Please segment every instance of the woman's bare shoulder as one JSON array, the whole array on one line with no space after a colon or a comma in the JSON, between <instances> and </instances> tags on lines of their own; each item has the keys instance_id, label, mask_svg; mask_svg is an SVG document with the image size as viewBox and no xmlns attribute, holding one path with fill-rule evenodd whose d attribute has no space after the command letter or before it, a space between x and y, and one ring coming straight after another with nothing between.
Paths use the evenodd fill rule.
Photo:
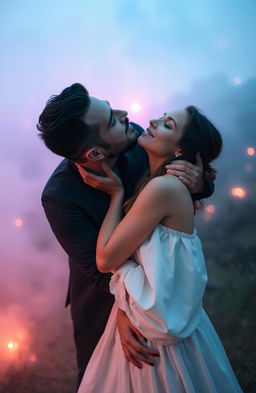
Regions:
<instances>
[{"instance_id":1,"label":"woman's bare shoulder","mask_svg":"<svg viewBox=\"0 0 256 393\"><path fill-rule=\"evenodd\" d=\"M152 196L156 194L160 197L164 197L166 196L170 201L170 197L175 198L190 194L188 189L177 177L172 175L167 174L165 175L156 177L150 180L148 184L146 186L143 191L148 194L151 192Z\"/></svg>"}]
</instances>

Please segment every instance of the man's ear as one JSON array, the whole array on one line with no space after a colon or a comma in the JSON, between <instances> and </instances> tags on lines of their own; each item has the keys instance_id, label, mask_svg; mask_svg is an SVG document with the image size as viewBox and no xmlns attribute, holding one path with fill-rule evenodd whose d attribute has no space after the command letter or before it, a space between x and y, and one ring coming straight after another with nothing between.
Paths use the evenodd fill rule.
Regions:
<instances>
[{"instance_id":1,"label":"man's ear","mask_svg":"<svg viewBox=\"0 0 256 393\"><path fill-rule=\"evenodd\" d=\"M84 155L88 162L89 161L96 161L103 160L105 157L105 150L103 148L99 147L96 146L86 151Z\"/></svg>"}]
</instances>

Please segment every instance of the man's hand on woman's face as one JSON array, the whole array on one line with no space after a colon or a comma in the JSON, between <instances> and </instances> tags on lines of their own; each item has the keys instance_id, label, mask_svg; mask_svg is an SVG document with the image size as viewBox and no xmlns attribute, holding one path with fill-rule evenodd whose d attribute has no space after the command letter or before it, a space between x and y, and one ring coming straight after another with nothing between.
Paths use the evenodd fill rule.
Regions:
<instances>
[{"instance_id":1,"label":"man's hand on woman's face","mask_svg":"<svg viewBox=\"0 0 256 393\"><path fill-rule=\"evenodd\" d=\"M186 185L189 188L190 192L194 194L203 192L204 188L203 171L203 165L200 153L197 153L196 158L196 164L194 165L186 161L182 160L173 161L171 164L166 165L166 173L173 175L178 177L180 181Z\"/></svg>"},{"instance_id":2,"label":"man's hand on woman's face","mask_svg":"<svg viewBox=\"0 0 256 393\"><path fill-rule=\"evenodd\" d=\"M125 355L126 359L137 367L141 369L143 367L142 363L145 363L154 366L157 357L159 357L159 353L155 350L151 349L147 347L145 338L131 323L125 312L118 308L117 317L117 325L120 337L121 344Z\"/></svg>"}]
</instances>

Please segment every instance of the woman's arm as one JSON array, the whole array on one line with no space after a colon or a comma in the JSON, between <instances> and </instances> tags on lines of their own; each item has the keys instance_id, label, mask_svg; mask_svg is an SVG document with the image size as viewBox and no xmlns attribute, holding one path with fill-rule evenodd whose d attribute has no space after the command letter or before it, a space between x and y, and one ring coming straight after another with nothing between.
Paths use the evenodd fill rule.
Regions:
<instances>
[{"instance_id":1,"label":"woman's arm","mask_svg":"<svg viewBox=\"0 0 256 393\"><path fill-rule=\"evenodd\" d=\"M166 217L171 215L174 211L185 188L184 185L173 176L163 176L154 178L144 187L126 216L121 221L121 214L123 194L123 190L121 180L103 163L103 168L107 175L105 178L94 175L80 169L80 173L86 183L109 194L111 199L109 208L101 227L97 241L96 252L96 261L98 270L104 273L110 272L116 270L125 260L131 256L134 252L150 234L157 225Z\"/></svg>"},{"instance_id":2,"label":"woman's arm","mask_svg":"<svg viewBox=\"0 0 256 393\"><path fill-rule=\"evenodd\" d=\"M153 179L147 184L138 197L126 216L120 221L121 215L122 195L119 193L112 194L109 209L105 218L98 236L96 252L96 259L98 270L104 273L116 270L126 259L130 257L149 235L152 231L166 216L170 214L170 207L172 204L172 192L177 182L172 183L164 177L159 177Z\"/></svg>"}]
</instances>

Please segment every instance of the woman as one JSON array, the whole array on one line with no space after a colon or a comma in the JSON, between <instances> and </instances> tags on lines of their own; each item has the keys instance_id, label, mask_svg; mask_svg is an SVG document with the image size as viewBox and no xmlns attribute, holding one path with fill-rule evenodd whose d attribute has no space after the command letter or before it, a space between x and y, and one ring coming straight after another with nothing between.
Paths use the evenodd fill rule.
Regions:
<instances>
[{"instance_id":1,"label":"woman","mask_svg":"<svg viewBox=\"0 0 256 393\"><path fill-rule=\"evenodd\" d=\"M121 220L123 193L121 181L103 162L102 166L108 176L92 186L100 189L105 181L112 181L113 187L109 192L111 199L109 209L101 228L97 243L96 257L98 269L102 272L113 272L110 287L116 299L104 333L92 356L79 389L79 393L218 393L233 393L241 391L219 339L212 325L202 307L202 301L207 279L205 264L200 241L194 228L194 206L184 178L180 179L165 172L165 165L178 157L194 162L196 154L200 152L204 166L205 176L208 180L215 178L215 171L208 164L221 153L222 141L220 134L211 122L194 107L190 106L182 110L165 113L163 117L157 120L150 121L150 127L139 137L138 142L147 152L150 166L150 172L141 185L133 198L126 205L126 216ZM140 370L127 361L122 350L116 323L117 306L124 310L132 323L144 337L148 339L147 345L158 351L160 355L154 367L146 365ZM83 177L85 172L79 171ZM128 260L133 253L132 260Z\"/></svg>"}]
</instances>

